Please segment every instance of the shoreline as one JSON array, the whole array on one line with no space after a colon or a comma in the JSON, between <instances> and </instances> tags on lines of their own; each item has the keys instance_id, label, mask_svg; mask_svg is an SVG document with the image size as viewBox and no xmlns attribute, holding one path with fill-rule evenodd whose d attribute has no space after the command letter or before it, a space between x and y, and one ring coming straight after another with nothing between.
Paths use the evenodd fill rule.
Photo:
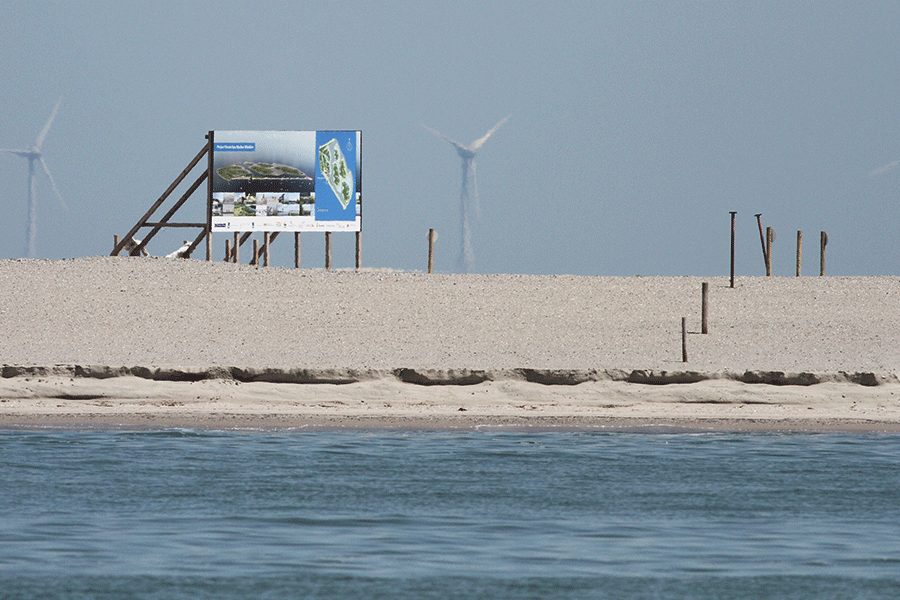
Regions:
<instances>
[{"instance_id":1,"label":"shoreline","mask_svg":"<svg viewBox=\"0 0 900 600\"><path fill-rule=\"evenodd\" d=\"M45 376L0 378L0 429L168 429L350 431L369 430L417 431L436 430L690 432L900 432L900 383L885 383L874 387L843 381L798 385L772 385L717 379L666 385L607 380L586 382L575 385L552 385L512 379L482 382L469 385L417 385L394 378L374 379L350 383L302 383L243 382L227 379L187 381L148 380L130 375L102 378Z\"/></svg>"},{"instance_id":2,"label":"shoreline","mask_svg":"<svg viewBox=\"0 0 900 600\"><path fill-rule=\"evenodd\" d=\"M824 383L849 383L869 387L900 382L900 377L891 372L813 372L809 371L791 372L773 370L761 371L750 370L739 372L726 370L715 371L638 369L543 369L529 368L485 369L454 368L446 369L415 368L371 369L345 368L265 368L217 366L209 367L74 365L5 365L0 365L0 378L67 377L71 378L104 379L129 376L154 381L193 382L207 380L230 380L246 383L256 382L298 384L346 384L383 379L395 379L404 383L422 386L465 386L492 381L513 380L549 385L569 386L589 382L611 381L655 385L676 385L715 380L726 380L749 384L806 386Z\"/></svg>"},{"instance_id":3,"label":"shoreline","mask_svg":"<svg viewBox=\"0 0 900 600\"><path fill-rule=\"evenodd\" d=\"M181 419L147 422L136 416L122 420L118 419L108 420L97 415L87 421L73 419L53 420L28 420L8 424L0 422L0 431L176 431L283 432L309 433L326 432L423 432L562 433L588 433L665 434L711 434L718 433L777 434L900 434L900 425L842 420L814 422L800 421L768 421L751 423L739 420L716 419L699 421L670 422L618 419L599 421L567 423L556 420L548 422L511 422L473 423L451 420L415 420L399 422L393 419L379 418L349 423L345 420L338 422L300 422L289 424L259 419L192 419L188 422Z\"/></svg>"}]
</instances>

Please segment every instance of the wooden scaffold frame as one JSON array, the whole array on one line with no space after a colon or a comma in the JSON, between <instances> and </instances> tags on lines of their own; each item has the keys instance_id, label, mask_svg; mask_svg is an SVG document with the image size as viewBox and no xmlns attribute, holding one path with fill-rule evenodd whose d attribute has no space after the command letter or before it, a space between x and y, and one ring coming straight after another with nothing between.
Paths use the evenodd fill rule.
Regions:
<instances>
[{"instance_id":1,"label":"wooden scaffold frame","mask_svg":"<svg viewBox=\"0 0 900 600\"><path fill-rule=\"evenodd\" d=\"M208 164L201 174L181 197L166 213L159 221L151 222L150 219L159 208L197 165L205 155L209 157L210 164L212 160L211 148L212 140L211 136L207 136L207 142L190 163L151 207L138 221L125 236L116 242L110 256L118 256L125 247L131 247L129 252L130 256L139 256L144 250L147 244L161 229L169 227L190 228L200 228L201 232L190 245L184 255L190 256L199 244L206 238L207 242L207 260L211 260L212 249L210 232L211 214L211 204L208 196L207 203L207 223L170 222L172 217L209 176L212 165ZM139 243L135 243L135 234L143 228L151 228L151 230ZM211 182L209 182L207 196L211 194Z\"/></svg>"}]
</instances>

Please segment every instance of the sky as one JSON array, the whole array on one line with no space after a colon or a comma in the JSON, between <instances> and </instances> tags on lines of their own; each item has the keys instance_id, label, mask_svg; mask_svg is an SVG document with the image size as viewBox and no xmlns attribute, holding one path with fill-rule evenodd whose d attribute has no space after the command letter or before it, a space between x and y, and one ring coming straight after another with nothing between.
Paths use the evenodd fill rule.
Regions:
<instances>
[{"instance_id":1,"label":"sky","mask_svg":"<svg viewBox=\"0 0 900 600\"><path fill-rule=\"evenodd\" d=\"M736 211L736 275L765 274L755 213L777 232L772 254L774 276L794 276L797 230L803 230L803 275L818 275L819 231L828 232L826 272L830 275L900 275L900 169L869 173L900 158L900 4L893 1L839 2L584 1L330 2L53 2L12 0L0 25L0 81L0 149L31 146L60 97L63 101L41 150L69 209L62 209L45 175L38 175L37 258L56 259L110 254L114 234L125 235L203 146L208 130L362 130L363 174L362 264L367 268L426 271L428 229L436 229L435 271L456 272L460 243L460 159L453 147L427 131L423 124L468 145L506 116L512 117L483 145L476 159L481 216L473 226L474 273L728 276L730 261L730 211ZM0 154L0 258L21 258L26 252L27 161L12 154ZM303 233L301 267L324 267L324 233ZM333 234L333 267L352 268L355 261L355 235ZM195 231L169 229L150 241L150 254L167 255ZM175 218L187 222L206 218L203 188ZM293 240L280 238L273 244L272 265L293 265ZM226 235L213 236L214 260L222 260Z\"/></svg>"}]
</instances>

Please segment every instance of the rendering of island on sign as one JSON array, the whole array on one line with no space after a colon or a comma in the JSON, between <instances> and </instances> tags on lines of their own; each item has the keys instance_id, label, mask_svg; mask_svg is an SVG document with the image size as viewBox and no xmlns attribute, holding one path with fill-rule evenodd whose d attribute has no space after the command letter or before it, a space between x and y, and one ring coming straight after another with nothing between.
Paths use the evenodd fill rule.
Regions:
<instances>
[{"instance_id":1,"label":"rendering of island on sign","mask_svg":"<svg viewBox=\"0 0 900 600\"><path fill-rule=\"evenodd\" d=\"M351 190L355 188L352 172L347 167L345 158L336 139L333 139L319 147L319 168L345 210L351 201L352 195Z\"/></svg>"},{"instance_id":2,"label":"rendering of island on sign","mask_svg":"<svg viewBox=\"0 0 900 600\"><path fill-rule=\"evenodd\" d=\"M242 164L234 164L217 169L217 174L224 180L229 181L240 179L305 179L309 180L313 179L300 170L290 166L286 165L271 163L260 163L246 162Z\"/></svg>"}]
</instances>

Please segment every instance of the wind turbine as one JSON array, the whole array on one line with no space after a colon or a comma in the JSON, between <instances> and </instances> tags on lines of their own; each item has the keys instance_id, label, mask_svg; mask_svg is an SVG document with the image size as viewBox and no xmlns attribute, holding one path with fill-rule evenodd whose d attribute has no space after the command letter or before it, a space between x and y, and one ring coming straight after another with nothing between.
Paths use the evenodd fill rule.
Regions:
<instances>
[{"instance_id":1,"label":"wind turbine","mask_svg":"<svg viewBox=\"0 0 900 600\"><path fill-rule=\"evenodd\" d=\"M26 254L27 258L33 258L35 254L36 220L36 206L35 185L36 175L35 162L39 162L49 179L62 207L67 210L64 202L41 152L41 148L63 98L60 98L44 127L36 139L34 144L31 148L19 149L0 149L0 152L5 152L15 154L28 160L29 178L28 215L26 239L27 237Z\"/></svg>"},{"instance_id":2,"label":"wind turbine","mask_svg":"<svg viewBox=\"0 0 900 600\"><path fill-rule=\"evenodd\" d=\"M448 138L439 132L424 125L427 130L454 146L462 160L462 180L460 198L461 226L461 244L460 265L467 273L471 270L473 259L473 252L471 242L470 215L470 199L468 189L468 183L471 178L474 195L474 205L476 217L480 216L480 204L477 187L475 157L478 151L492 134L498 130L512 115L508 115L495 125L482 137L476 140L467 146Z\"/></svg>"}]
</instances>

